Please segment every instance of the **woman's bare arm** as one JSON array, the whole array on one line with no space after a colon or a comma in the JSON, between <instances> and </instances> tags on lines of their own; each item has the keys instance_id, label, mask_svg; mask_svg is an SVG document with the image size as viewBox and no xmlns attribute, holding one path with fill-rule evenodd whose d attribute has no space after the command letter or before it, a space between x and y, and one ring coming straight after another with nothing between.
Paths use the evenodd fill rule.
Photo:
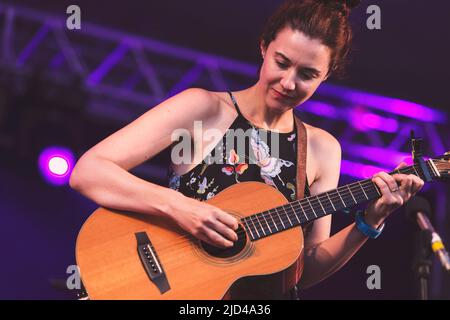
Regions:
<instances>
[{"instance_id":1,"label":"woman's bare arm","mask_svg":"<svg viewBox=\"0 0 450 320\"><path fill-rule=\"evenodd\" d=\"M192 134L194 120L210 121L218 111L219 101L214 95L203 89L188 89L170 98L153 108L131 123L108 137L86 152L79 160L74 169L70 179L70 186L101 206L115 209L124 210L147 214L166 215L172 218L185 229L196 236L210 243L222 246L231 244L224 237L233 240L237 237L230 227L237 227L237 221L221 210L212 206L187 197L178 192L141 179L127 172L131 169L151 158L172 144L171 135L176 129L186 129Z\"/></svg>"},{"instance_id":2,"label":"woman's bare arm","mask_svg":"<svg viewBox=\"0 0 450 320\"><path fill-rule=\"evenodd\" d=\"M360 249L367 239L364 235L359 232L353 224L347 227L330 237L331 227L331 214L315 221L312 230L305 242L304 271L301 279L299 285L302 289L310 287L320 282L334 273L347 263L350 258ZM316 195L337 188L340 174L341 152L341 148L339 142L332 136L328 133L315 127L313 142L313 151L315 160L319 162L319 167L318 176L311 186L311 195Z\"/></svg>"},{"instance_id":3,"label":"woman's bare arm","mask_svg":"<svg viewBox=\"0 0 450 320\"><path fill-rule=\"evenodd\" d=\"M369 238L357 229L355 222L330 237L331 215L317 220L313 228L312 235L305 244L304 272L299 284L301 288L308 288L330 276L345 265ZM424 182L419 178L413 175L398 174L392 177L382 172L375 175L372 180L381 191L381 197L370 202L366 208L365 222L373 228L378 228L387 216L420 190ZM319 194L337 187L340 168L341 150L339 142L328 134L322 134L320 138L321 143L316 143L318 160L320 164L320 176L313 184L311 188L311 194ZM390 192L399 186L401 192ZM405 164L401 163L398 168Z\"/></svg>"}]
</instances>

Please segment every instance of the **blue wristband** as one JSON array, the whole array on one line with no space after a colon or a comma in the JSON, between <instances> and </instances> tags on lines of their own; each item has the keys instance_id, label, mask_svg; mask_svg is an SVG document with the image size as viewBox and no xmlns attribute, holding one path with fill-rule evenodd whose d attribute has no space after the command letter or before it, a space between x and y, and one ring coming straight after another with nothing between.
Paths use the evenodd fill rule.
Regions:
<instances>
[{"instance_id":1,"label":"blue wristband","mask_svg":"<svg viewBox=\"0 0 450 320\"><path fill-rule=\"evenodd\" d=\"M375 229L369 225L364 221L363 212L364 211L358 211L355 218L356 228L357 226L358 230L368 237L372 239L376 239L381 233L385 227L385 223L384 223L376 229Z\"/></svg>"}]
</instances>

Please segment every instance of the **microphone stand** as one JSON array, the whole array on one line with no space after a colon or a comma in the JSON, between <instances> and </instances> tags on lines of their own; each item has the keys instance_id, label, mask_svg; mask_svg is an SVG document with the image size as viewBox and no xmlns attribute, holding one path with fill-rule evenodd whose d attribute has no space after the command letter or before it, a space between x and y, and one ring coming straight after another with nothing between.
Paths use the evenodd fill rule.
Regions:
<instances>
[{"instance_id":1,"label":"microphone stand","mask_svg":"<svg viewBox=\"0 0 450 320\"><path fill-rule=\"evenodd\" d=\"M431 232L428 230L420 230L415 233L415 237L414 241L415 245L415 253L413 261L413 269L415 277L418 281L417 286L418 299L423 300L428 300L428 284L430 276L432 263L432 252L430 247L431 239Z\"/></svg>"},{"instance_id":2,"label":"microphone stand","mask_svg":"<svg viewBox=\"0 0 450 320\"><path fill-rule=\"evenodd\" d=\"M430 276L432 263L432 258L431 260L432 252L430 246L432 235L429 230L419 230L415 236L415 253L413 261L413 270L418 281L418 296L420 300L428 300L428 284ZM414 131L411 129L411 136L412 158L414 162L422 167L425 177L424 177L427 182L431 180L431 178L423 160L422 139L418 138L415 138Z\"/></svg>"}]
</instances>

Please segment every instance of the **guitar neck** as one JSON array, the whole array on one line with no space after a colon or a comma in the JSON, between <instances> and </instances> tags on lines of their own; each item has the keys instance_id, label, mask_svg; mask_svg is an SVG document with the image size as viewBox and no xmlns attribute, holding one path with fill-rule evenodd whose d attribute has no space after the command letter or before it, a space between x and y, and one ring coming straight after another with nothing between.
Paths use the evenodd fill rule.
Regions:
<instances>
[{"instance_id":1,"label":"guitar neck","mask_svg":"<svg viewBox=\"0 0 450 320\"><path fill-rule=\"evenodd\" d=\"M281 206L240 219L252 241L295 227L320 218L333 213L337 211L353 207L371 200L381 197L381 193L377 186L369 179L365 179L313 196L291 202L285 205ZM407 174L412 174L424 179L424 175L419 165L415 164L388 173L391 175L396 173ZM429 170L433 172L432 164L427 161L426 164Z\"/></svg>"}]
</instances>

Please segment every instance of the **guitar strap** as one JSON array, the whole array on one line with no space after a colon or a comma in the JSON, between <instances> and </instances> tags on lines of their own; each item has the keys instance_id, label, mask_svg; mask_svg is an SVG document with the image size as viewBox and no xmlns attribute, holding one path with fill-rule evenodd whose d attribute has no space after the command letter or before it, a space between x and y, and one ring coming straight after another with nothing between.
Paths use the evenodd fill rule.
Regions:
<instances>
[{"instance_id":1,"label":"guitar strap","mask_svg":"<svg viewBox=\"0 0 450 320\"><path fill-rule=\"evenodd\" d=\"M296 187L296 191L297 199L303 199L305 195L304 193L305 189L306 179L306 166L307 144L307 134L306 129L303 123L298 116L294 112L294 117L297 135L297 156Z\"/></svg>"},{"instance_id":2,"label":"guitar strap","mask_svg":"<svg viewBox=\"0 0 450 320\"><path fill-rule=\"evenodd\" d=\"M308 183L306 173L307 140L307 132L305 126L299 117L294 113L294 120L296 128L297 136L297 151L296 186L296 190L297 200L303 199L305 196L305 186ZM301 257L297 262L296 282L298 283L300 279L301 274L303 270L303 260ZM302 226L304 240L312 228L314 222L310 222ZM297 295L295 287L290 293L290 299L296 299L295 295ZM309 192L309 185L307 191ZM310 196L308 193L306 196Z\"/></svg>"}]
</instances>

